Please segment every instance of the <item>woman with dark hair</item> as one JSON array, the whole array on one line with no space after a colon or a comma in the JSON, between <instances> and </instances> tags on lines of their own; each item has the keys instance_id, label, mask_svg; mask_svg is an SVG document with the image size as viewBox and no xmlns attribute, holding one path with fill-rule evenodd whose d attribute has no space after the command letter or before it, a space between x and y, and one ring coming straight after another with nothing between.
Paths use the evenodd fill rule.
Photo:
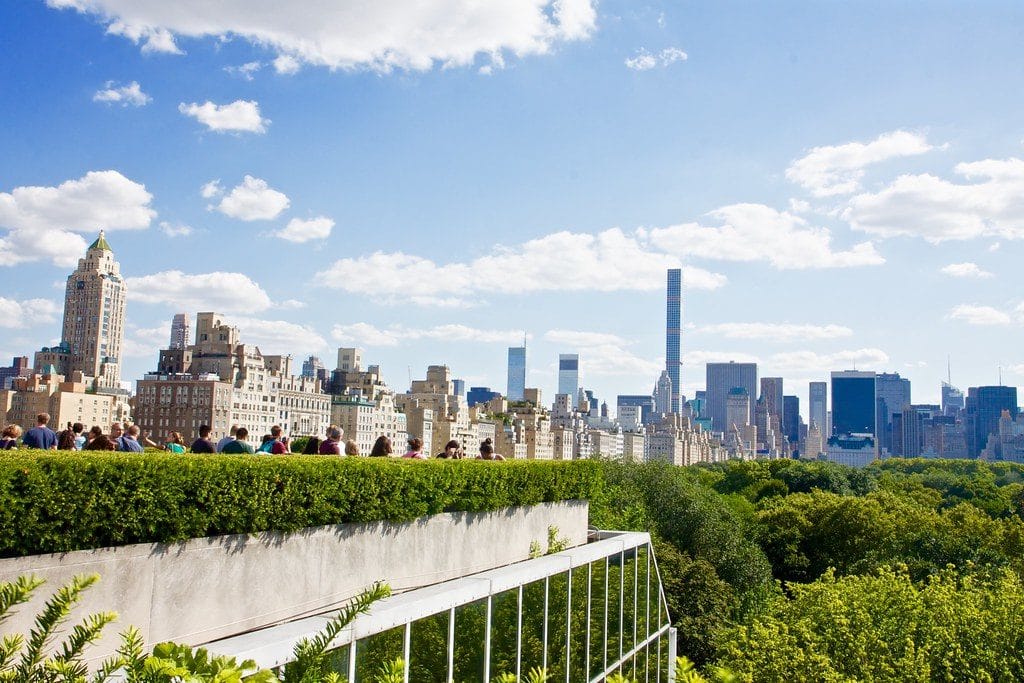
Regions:
<instances>
[{"instance_id":1,"label":"woman with dark hair","mask_svg":"<svg viewBox=\"0 0 1024 683\"><path fill-rule=\"evenodd\" d=\"M456 440L450 440L446 445L444 450L435 457L443 459L460 459L463 457L460 449L460 443Z\"/></svg>"},{"instance_id":2,"label":"woman with dark hair","mask_svg":"<svg viewBox=\"0 0 1024 683\"><path fill-rule=\"evenodd\" d=\"M5 450L16 449L18 446L18 439L22 433L21 427L15 424L10 424L5 427L0 438L0 450Z\"/></svg>"},{"instance_id":3,"label":"woman with dark hair","mask_svg":"<svg viewBox=\"0 0 1024 683\"><path fill-rule=\"evenodd\" d=\"M302 454L307 455L313 455L318 454L321 443L320 437L316 436L310 436L308 439L302 451Z\"/></svg>"},{"instance_id":4,"label":"woman with dark hair","mask_svg":"<svg viewBox=\"0 0 1024 683\"><path fill-rule=\"evenodd\" d=\"M83 447L83 450L112 451L117 451L117 444L101 431L98 431L97 435ZM94 429L99 430L96 426Z\"/></svg>"},{"instance_id":5,"label":"woman with dark hair","mask_svg":"<svg viewBox=\"0 0 1024 683\"><path fill-rule=\"evenodd\" d=\"M169 440L165 445L164 450L172 453L181 454L185 453L186 447L183 439L180 433L173 431L170 434Z\"/></svg>"},{"instance_id":6,"label":"woman with dark hair","mask_svg":"<svg viewBox=\"0 0 1024 683\"><path fill-rule=\"evenodd\" d=\"M491 460L505 460L505 458L500 454L494 452L492 439L488 437L481 443L479 448L480 454L476 459Z\"/></svg>"},{"instance_id":7,"label":"woman with dark hair","mask_svg":"<svg viewBox=\"0 0 1024 683\"><path fill-rule=\"evenodd\" d=\"M409 451L401 457L408 459L425 459L423 452L423 441L418 437L413 437L408 440Z\"/></svg>"},{"instance_id":8,"label":"woman with dark hair","mask_svg":"<svg viewBox=\"0 0 1024 683\"><path fill-rule=\"evenodd\" d=\"M387 436L381 435L376 440L370 454L371 457L390 457L392 454L392 445L391 441Z\"/></svg>"}]
</instances>

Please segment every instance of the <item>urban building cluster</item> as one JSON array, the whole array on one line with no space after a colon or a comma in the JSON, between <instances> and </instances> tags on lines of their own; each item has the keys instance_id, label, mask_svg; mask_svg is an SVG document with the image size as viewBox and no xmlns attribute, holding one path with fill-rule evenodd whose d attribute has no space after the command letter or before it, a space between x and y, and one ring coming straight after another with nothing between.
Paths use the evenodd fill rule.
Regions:
<instances>
[{"instance_id":1,"label":"urban building cluster","mask_svg":"<svg viewBox=\"0 0 1024 683\"><path fill-rule=\"evenodd\" d=\"M277 424L290 436L322 436L329 425L338 425L363 454L383 435L400 448L408 438L419 437L430 454L442 452L454 440L469 454L487 438L505 458L572 459L600 456L626 460L657 460L679 465L735 459L809 457L859 466L887 456L998 459L1024 462L1024 426L1014 386L971 387L966 394L944 381L940 406L913 403L910 381L896 373L842 370L809 385L806 423L800 413L800 397L785 394L783 377L759 377L755 362L707 363L705 388L687 401L681 387L682 274L678 268L666 272L666 363L650 394L616 396L615 412L582 384L578 353L559 354L556 396L546 404L540 389L527 386L527 346L508 348L506 391L467 386L445 365L433 365L404 392L387 385L380 365L366 363L362 348L339 348L334 370L312 355L296 369L290 355L265 355L217 312L174 315L167 347L159 351L155 369L136 382L134 395L122 388L120 371L125 327L126 287L112 249L102 232L67 280L61 342L0 369L0 408L9 424L32 425L38 413L49 413L53 427L78 422L88 426L133 421L152 441L163 442L177 431L188 443L206 424L218 440L237 424L258 435Z\"/></svg>"}]
</instances>

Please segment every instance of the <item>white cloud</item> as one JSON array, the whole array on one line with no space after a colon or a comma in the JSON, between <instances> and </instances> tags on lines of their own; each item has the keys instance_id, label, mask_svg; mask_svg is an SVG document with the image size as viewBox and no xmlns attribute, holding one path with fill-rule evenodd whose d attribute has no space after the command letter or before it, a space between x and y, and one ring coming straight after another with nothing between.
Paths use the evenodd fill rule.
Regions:
<instances>
[{"instance_id":1,"label":"white cloud","mask_svg":"<svg viewBox=\"0 0 1024 683\"><path fill-rule=\"evenodd\" d=\"M25 328L41 323L51 323L57 320L57 316L61 311L60 306L52 300L39 298L19 301L0 296L0 328L17 329Z\"/></svg>"},{"instance_id":2,"label":"white cloud","mask_svg":"<svg viewBox=\"0 0 1024 683\"><path fill-rule=\"evenodd\" d=\"M654 360L640 357L627 347L633 343L615 334L599 332L556 329L547 331L544 335L545 340L571 349L580 354L580 372L583 377L602 376L613 376L650 377L652 383L664 367L664 360Z\"/></svg>"},{"instance_id":3,"label":"white cloud","mask_svg":"<svg viewBox=\"0 0 1024 683\"><path fill-rule=\"evenodd\" d=\"M0 226L10 230L0 240L0 262L4 265L47 259L62 267L73 265L84 255L87 243L77 232L94 234L101 229L109 231L147 228L157 213L150 207L152 196L142 184L133 182L116 171L90 171L78 180L68 180L56 187L24 186L15 188L9 193L0 193Z\"/></svg>"},{"instance_id":4,"label":"white cloud","mask_svg":"<svg viewBox=\"0 0 1024 683\"><path fill-rule=\"evenodd\" d=\"M560 42L587 39L595 29L596 9L593 0L424 0L411 4L402 0L382 0L366 3L308 2L301 11L291 12L283 19L280 3L273 0L253 0L243 3L148 0L46 0L51 7L68 8L94 15L107 24L108 32L128 37L149 52L180 52L174 37L194 38L236 36L278 53L274 68L285 74L300 62L335 69L370 69L386 73L393 69L427 70L438 64L448 67L472 65L478 55L505 51L520 57L548 53Z\"/></svg>"},{"instance_id":5,"label":"white cloud","mask_svg":"<svg viewBox=\"0 0 1024 683\"><path fill-rule=\"evenodd\" d=\"M220 180L216 179L208 182L203 185L200 190L200 193L203 198L210 199L216 196L223 194L223 189L220 184Z\"/></svg>"},{"instance_id":6,"label":"white cloud","mask_svg":"<svg viewBox=\"0 0 1024 683\"><path fill-rule=\"evenodd\" d=\"M932 243L987 237L1024 240L1024 161L1012 158L1005 160L985 160L958 164L953 170L967 181L977 182L954 183L930 174L901 175L879 192L862 194L852 198L842 216L856 229L885 237L918 236Z\"/></svg>"},{"instance_id":7,"label":"white cloud","mask_svg":"<svg viewBox=\"0 0 1024 683\"><path fill-rule=\"evenodd\" d=\"M804 218L760 204L736 204L712 211L707 215L721 222L719 226L704 226L697 223L690 223L649 230L650 244L680 258L691 257L730 261L767 261L777 269L811 269L878 265L885 261L870 242L862 242L845 251L833 251L831 232L825 228L812 227Z\"/></svg>"},{"instance_id":8,"label":"white cloud","mask_svg":"<svg viewBox=\"0 0 1024 683\"><path fill-rule=\"evenodd\" d=\"M300 70L301 64L298 59L290 55L280 55L273 60L273 65L277 74L288 75L295 74Z\"/></svg>"},{"instance_id":9,"label":"white cloud","mask_svg":"<svg viewBox=\"0 0 1024 683\"><path fill-rule=\"evenodd\" d=\"M848 327L832 324L821 325L805 324L771 323L719 323L700 326L698 330L702 332L721 335L727 338L742 339L760 339L779 342L812 341L834 339L851 336L854 332Z\"/></svg>"},{"instance_id":10,"label":"white cloud","mask_svg":"<svg viewBox=\"0 0 1024 683\"><path fill-rule=\"evenodd\" d=\"M866 167L889 159L922 154L933 149L924 136L906 131L899 130L883 134L869 143L851 142L842 145L814 147L803 157L792 162L786 172L787 179L802 186L816 196L821 197L852 193L858 190Z\"/></svg>"},{"instance_id":11,"label":"white cloud","mask_svg":"<svg viewBox=\"0 0 1024 683\"><path fill-rule=\"evenodd\" d=\"M177 309L215 311L225 313L251 313L269 309L273 303L262 287L242 273L224 272L189 274L174 270L126 279L129 299L145 303L170 305Z\"/></svg>"},{"instance_id":12,"label":"white cloud","mask_svg":"<svg viewBox=\"0 0 1024 683\"><path fill-rule=\"evenodd\" d=\"M1014 365L1007 368L1009 372L1017 375L1024 376L1024 363Z\"/></svg>"},{"instance_id":13,"label":"white cloud","mask_svg":"<svg viewBox=\"0 0 1024 683\"><path fill-rule=\"evenodd\" d=\"M159 351L167 347L170 340L170 332L171 324L169 320L154 327L148 328L139 328L133 327L129 324L125 335L123 353L124 357L139 358L149 358L155 366L159 356Z\"/></svg>"},{"instance_id":14,"label":"white cloud","mask_svg":"<svg viewBox=\"0 0 1024 683\"><path fill-rule=\"evenodd\" d=\"M963 263L956 263L947 265L941 268L939 272L952 277L965 278L986 279L995 276L990 272L982 270L978 265L972 262L965 262Z\"/></svg>"},{"instance_id":15,"label":"white cloud","mask_svg":"<svg viewBox=\"0 0 1024 683\"><path fill-rule=\"evenodd\" d=\"M631 343L618 335L607 333L569 330L556 329L547 331L542 337L547 341L569 347L584 347L602 345L615 345L624 346Z\"/></svg>"},{"instance_id":16,"label":"white cloud","mask_svg":"<svg viewBox=\"0 0 1024 683\"><path fill-rule=\"evenodd\" d=\"M254 78L254 74L262 68L263 64L259 61L251 61L241 65L224 67L223 70L228 73L239 77L251 82Z\"/></svg>"},{"instance_id":17,"label":"white cloud","mask_svg":"<svg viewBox=\"0 0 1024 683\"><path fill-rule=\"evenodd\" d=\"M888 365L890 361L888 354L878 348L863 348L859 349L845 350L830 353L822 353L806 350L773 354L764 362L765 372L787 375L795 373L802 373L806 376L817 376L832 370L850 369L855 367L859 369L877 369Z\"/></svg>"},{"instance_id":18,"label":"white cloud","mask_svg":"<svg viewBox=\"0 0 1024 683\"><path fill-rule=\"evenodd\" d=\"M1010 314L990 306L967 304L962 304L953 307L947 316L948 319L962 321L974 326L996 326L1009 325L1012 321Z\"/></svg>"},{"instance_id":19,"label":"white cloud","mask_svg":"<svg viewBox=\"0 0 1024 683\"><path fill-rule=\"evenodd\" d=\"M181 113L194 118L212 131L219 132L248 132L262 134L266 132L266 128L271 122L261 116L259 105L256 101L246 100L237 100L229 104L219 105L209 101L202 104L194 103L181 103L178 108Z\"/></svg>"},{"instance_id":20,"label":"white cloud","mask_svg":"<svg viewBox=\"0 0 1024 683\"><path fill-rule=\"evenodd\" d=\"M275 233L280 238L297 243L303 243L313 240L322 240L329 237L335 224L333 220L327 217L321 216L307 220L296 218L291 219L285 228Z\"/></svg>"},{"instance_id":21,"label":"white cloud","mask_svg":"<svg viewBox=\"0 0 1024 683\"><path fill-rule=\"evenodd\" d=\"M246 221L263 220L273 220L289 207L290 201L286 195L269 187L266 181L246 174L242 183L236 186L225 196L215 208L222 213L231 217ZM211 183L203 186L204 197Z\"/></svg>"},{"instance_id":22,"label":"white cloud","mask_svg":"<svg viewBox=\"0 0 1024 683\"><path fill-rule=\"evenodd\" d=\"M288 299L281 302L276 307L283 310L291 310L302 309L307 307L306 303L302 301L294 299Z\"/></svg>"},{"instance_id":23,"label":"white cloud","mask_svg":"<svg viewBox=\"0 0 1024 683\"><path fill-rule=\"evenodd\" d=\"M523 330L503 330L479 329L460 324L447 324L424 328L409 327L404 325L393 325L386 328L380 328L364 322L342 325L335 325L332 330L332 337L336 342L358 346L386 347L397 346L404 341L413 341L425 339L447 342L463 342L513 344L521 342L524 336Z\"/></svg>"},{"instance_id":24,"label":"white cloud","mask_svg":"<svg viewBox=\"0 0 1024 683\"><path fill-rule=\"evenodd\" d=\"M561 232L548 235L512 247L498 246L489 254L470 261L439 264L423 257L401 253L378 252L368 256L338 260L330 268L317 274L316 281L328 287L365 295L390 303L405 302L454 305L471 303L482 273L498 274L509 291L524 293L553 290L564 291L606 291L633 290L652 291L664 287L665 268L679 267L678 260L671 256L651 251L637 237L614 228L596 234ZM725 277L696 267L685 267L684 271L687 287L694 289L714 289L725 284ZM410 282L416 283L420 294L412 299L406 295Z\"/></svg>"},{"instance_id":25,"label":"white cloud","mask_svg":"<svg viewBox=\"0 0 1024 683\"><path fill-rule=\"evenodd\" d=\"M637 71L645 71L653 69L659 66L665 67L677 62L686 60L688 56L683 50L675 47L670 47L664 49L657 53L651 53L643 48L639 49L634 56L625 60L625 66L630 69Z\"/></svg>"},{"instance_id":26,"label":"white cloud","mask_svg":"<svg viewBox=\"0 0 1024 683\"><path fill-rule=\"evenodd\" d=\"M162 232L169 237L173 238L178 237L185 237L190 235L193 233L193 229L189 226L184 224L173 224L163 220L159 225Z\"/></svg>"},{"instance_id":27,"label":"white cloud","mask_svg":"<svg viewBox=\"0 0 1024 683\"><path fill-rule=\"evenodd\" d=\"M290 354L295 355L319 352L328 349L328 341L310 326L281 320L269 320L247 317L228 317L227 322L238 327L242 343L257 345L262 353L273 355L279 354L283 355Z\"/></svg>"},{"instance_id":28,"label":"white cloud","mask_svg":"<svg viewBox=\"0 0 1024 683\"><path fill-rule=\"evenodd\" d=\"M123 86L116 86L114 81L107 81L103 89L96 92L93 97L93 101L129 106L142 107L151 101L151 97L142 91L139 83L135 81Z\"/></svg>"}]
</instances>

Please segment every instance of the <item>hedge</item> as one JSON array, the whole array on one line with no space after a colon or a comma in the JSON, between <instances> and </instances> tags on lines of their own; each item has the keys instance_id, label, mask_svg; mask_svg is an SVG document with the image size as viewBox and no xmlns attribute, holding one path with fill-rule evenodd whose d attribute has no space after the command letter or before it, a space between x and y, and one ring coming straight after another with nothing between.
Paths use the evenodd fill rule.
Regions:
<instances>
[{"instance_id":1,"label":"hedge","mask_svg":"<svg viewBox=\"0 0 1024 683\"><path fill-rule=\"evenodd\" d=\"M330 524L384 520L399 522L446 511L486 511L504 507L592 497L603 481L601 466L595 462L486 461L405 461L397 459L286 456L96 453L57 453L50 451L0 451L0 558L140 543L173 542L198 537L268 531L289 531Z\"/></svg>"}]
</instances>

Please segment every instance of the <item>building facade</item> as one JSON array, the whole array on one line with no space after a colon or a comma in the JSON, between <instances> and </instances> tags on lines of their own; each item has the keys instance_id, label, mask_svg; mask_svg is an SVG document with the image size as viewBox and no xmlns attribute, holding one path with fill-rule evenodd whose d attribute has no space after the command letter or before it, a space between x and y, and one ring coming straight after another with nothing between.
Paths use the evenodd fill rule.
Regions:
<instances>
[{"instance_id":1,"label":"building facade","mask_svg":"<svg viewBox=\"0 0 1024 683\"><path fill-rule=\"evenodd\" d=\"M723 432L727 426L726 413L726 400L730 389L738 387L746 390L749 397L754 401L757 396L757 365L752 363L726 362L728 363L707 363L706 371L707 413L712 422L712 429L717 432Z\"/></svg>"},{"instance_id":2,"label":"building facade","mask_svg":"<svg viewBox=\"0 0 1024 683\"><path fill-rule=\"evenodd\" d=\"M174 349L181 350L186 348L191 342L190 320L187 313L178 313L173 316L168 349Z\"/></svg>"},{"instance_id":3,"label":"building facade","mask_svg":"<svg viewBox=\"0 0 1024 683\"><path fill-rule=\"evenodd\" d=\"M682 274L681 269L669 269L667 273L666 304L666 371L671 381L672 391L670 405L670 409L665 412L678 413L681 409L681 335L682 313Z\"/></svg>"},{"instance_id":4,"label":"building facade","mask_svg":"<svg viewBox=\"0 0 1024 683\"><path fill-rule=\"evenodd\" d=\"M809 382L809 399L808 408L809 426L817 426L820 437L827 439L829 435L830 423L829 424L827 403L828 391L828 384L825 382Z\"/></svg>"},{"instance_id":5,"label":"building facade","mask_svg":"<svg viewBox=\"0 0 1024 683\"><path fill-rule=\"evenodd\" d=\"M506 395L509 401L521 401L525 400L526 379L526 346L520 347L508 347L507 370L507 390Z\"/></svg>"},{"instance_id":6,"label":"building facade","mask_svg":"<svg viewBox=\"0 0 1024 683\"><path fill-rule=\"evenodd\" d=\"M579 390L579 354L559 354L558 394L568 394L574 398L577 397Z\"/></svg>"}]
</instances>

